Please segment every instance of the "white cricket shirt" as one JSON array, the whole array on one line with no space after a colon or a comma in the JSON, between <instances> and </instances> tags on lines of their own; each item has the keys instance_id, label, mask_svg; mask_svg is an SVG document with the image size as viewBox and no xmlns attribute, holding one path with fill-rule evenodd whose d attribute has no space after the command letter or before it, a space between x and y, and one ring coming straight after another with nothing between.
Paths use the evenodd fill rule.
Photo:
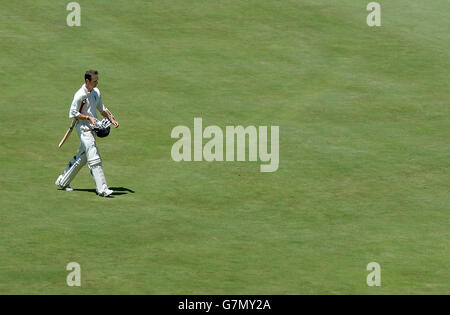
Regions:
<instances>
[{"instance_id":1,"label":"white cricket shirt","mask_svg":"<svg viewBox=\"0 0 450 315\"><path fill-rule=\"evenodd\" d=\"M84 83L81 88L75 93L73 101L70 108L69 114L69 118L74 118L80 114L91 116L97 118L97 110L101 112L106 109L102 101L100 92L98 88L95 88L89 93ZM89 125L91 123L87 120L80 120L76 123L81 124ZM81 105L85 100L86 102L80 112Z\"/></svg>"}]
</instances>

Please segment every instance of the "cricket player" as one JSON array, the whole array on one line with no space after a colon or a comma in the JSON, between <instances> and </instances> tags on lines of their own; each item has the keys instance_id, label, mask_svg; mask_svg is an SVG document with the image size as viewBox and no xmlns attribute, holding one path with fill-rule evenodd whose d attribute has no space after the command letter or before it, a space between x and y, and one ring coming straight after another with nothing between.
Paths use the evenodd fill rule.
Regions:
<instances>
[{"instance_id":1,"label":"cricket player","mask_svg":"<svg viewBox=\"0 0 450 315\"><path fill-rule=\"evenodd\" d=\"M82 167L87 163L96 185L96 191L99 196L107 197L114 192L108 188L102 166L102 160L96 144L96 136L92 129L92 127L97 119L97 109L102 116L108 118L116 129L119 125L111 113L104 105L102 101L100 92L97 87L98 81L98 72L95 70L90 70L85 73L85 82L79 90L75 93L74 98L69 111L69 118L76 119L76 123L75 127L81 143L77 153L70 161L62 173L57 179L55 183L59 188L68 191L72 191L70 184Z\"/></svg>"}]
</instances>

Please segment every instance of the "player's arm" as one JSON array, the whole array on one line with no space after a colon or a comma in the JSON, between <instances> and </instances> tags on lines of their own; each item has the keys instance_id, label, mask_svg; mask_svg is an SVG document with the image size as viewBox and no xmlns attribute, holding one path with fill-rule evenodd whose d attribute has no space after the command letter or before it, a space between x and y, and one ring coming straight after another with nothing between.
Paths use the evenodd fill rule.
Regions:
<instances>
[{"instance_id":1,"label":"player's arm","mask_svg":"<svg viewBox=\"0 0 450 315\"><path fill-rule=\"evenodd\" d=\"M91 124L94 124L96 119L93 117L86 115L80 113L81 109L83 105L83 102L85 102L85 99L84 99L78 95L75 95L73 102L72 102L69 114L69 118L74 118L80 120L87 120L91 122Z\"/></svg>"},{"instance_id":2,"label":"player's arm","mask_svg":"<svg viewBox=\"0 0 450 315\"><path fill-rule=\"evenodd\" d=\"M112 114L106 107L101 113L103 117L108 118L115 127L115 128L119 127L119 123L118 122Z\"/></svg>"},{"instance_id":3,"label":"player's arm","mask_svg":"<svg viewBox=\"0 0 450 315\"><path fill-rule=\"evenodd\" d=\"M119 127L119 123L118 122L112 114L105 106L102 101L102 99L100 91L97 88L96 91L98 93L99 97L99 99L97 103L97 109L101 114L104 117L109 119L111 123L115 126L115 128Z\"/></svg>"},{"instance_id":4,"label":"player's arm","mask_svg":"<svg viewBox=\"0 0 450 315\"><path fill-rule=\"evenodd\" d=\"M94 125L95 123L96 118L91 116L85 115L80 113L80 114L75 117L76 119L81 120L86 120L90 121L90 123Z\"/></svg>"}]
</instances>

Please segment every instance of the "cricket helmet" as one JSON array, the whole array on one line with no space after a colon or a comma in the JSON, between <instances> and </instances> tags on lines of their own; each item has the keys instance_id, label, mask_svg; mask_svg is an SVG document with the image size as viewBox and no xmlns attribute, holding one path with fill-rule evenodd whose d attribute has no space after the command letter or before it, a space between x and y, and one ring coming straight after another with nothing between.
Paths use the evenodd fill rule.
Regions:
<instances>
[{"instance_id":1,"label":"cricket helmet","mask_svg":"<svg viewBox=\"0 0 450 315\"><path fill-rule=\"evenodd\" d=\"M102 138L108 136L110 132L110 127L111 123L108 118L104 118L101 122L97 120L95 125L94 126L93 130L98 137Z\"/></svg>"}]
</instances>

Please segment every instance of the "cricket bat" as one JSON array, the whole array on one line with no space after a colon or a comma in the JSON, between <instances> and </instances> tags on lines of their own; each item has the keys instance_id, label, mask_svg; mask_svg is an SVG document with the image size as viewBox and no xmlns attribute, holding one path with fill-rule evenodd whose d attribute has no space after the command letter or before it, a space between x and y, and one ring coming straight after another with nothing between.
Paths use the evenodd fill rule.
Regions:
<instances>
[{"instance_id":1,"label":"cricket bat","mask_svg":"<svg viewBox=\"0 0 450 315\"><path fill-rule=\"evenodd\" d=\"M72 131L76 123L77 119L75 118L74 117L68 129L60 142L58 146L60 148L64 143ZM86 103L86 100L83 100L80 107L79 111L80 113Z\"/></svg>"},{"instance_id":2,"label":"cricket bat","mask_svg":"<svg viewBox=\"0 0 450 315\"><path fill-rule=\"evenodd\" d=\"M71 124L63 137L58 146L60 148L64 143L72 131L76 123L76 119L73 119L71 123Z\"/></svg>"}]
</instances>

